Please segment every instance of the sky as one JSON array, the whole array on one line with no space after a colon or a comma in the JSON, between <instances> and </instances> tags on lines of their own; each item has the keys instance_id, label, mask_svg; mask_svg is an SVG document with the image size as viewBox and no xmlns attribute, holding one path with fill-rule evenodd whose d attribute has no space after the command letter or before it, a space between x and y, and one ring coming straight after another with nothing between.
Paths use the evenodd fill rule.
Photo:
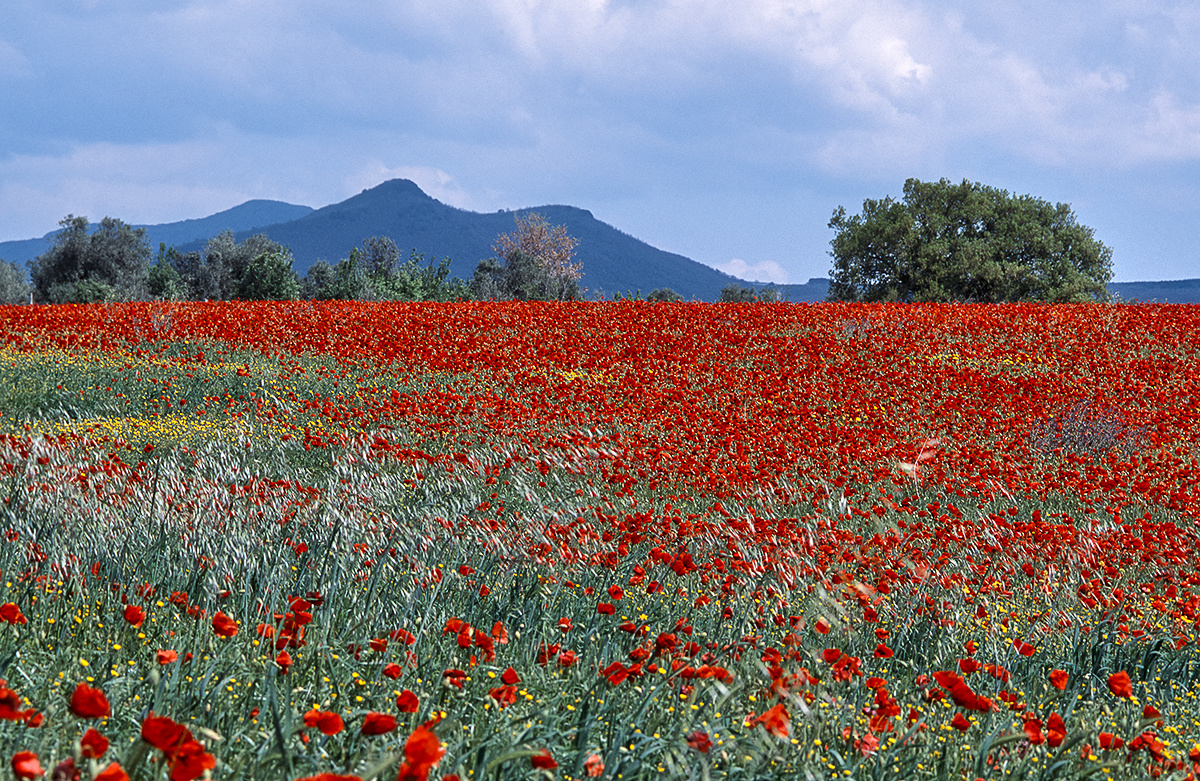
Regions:
<instances>
[{"instance_id":1,"label":"sky","mask_svg":"<svg viewBox=\"0 0 1200 781\"><path fill-rule=\"evenodd\" d=\"M970 181L1069 205L1113 252L1114 282L1200 277L1200 25L1200 4L1186 0L617 0L5 0L0 35L0 241L42 236L68 214L150 224L205 216L257 197L321 207L392 178L407 177L444 203L479 212L568 203L660 248L757 281L800 282L829 273L830 216L839 205L856 214L866 199L901 196L905 179Z\"/></svg>"}]
</instances>

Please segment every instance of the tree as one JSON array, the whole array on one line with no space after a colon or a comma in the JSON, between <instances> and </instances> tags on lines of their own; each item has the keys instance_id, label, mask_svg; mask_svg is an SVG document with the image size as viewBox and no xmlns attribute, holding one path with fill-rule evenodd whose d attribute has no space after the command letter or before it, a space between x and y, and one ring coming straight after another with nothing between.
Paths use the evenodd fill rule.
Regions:
<instances>
[{"instance_id":1,"label":"tree","mask_svg":"<svg viewBox=\"0 0 1200 781\"><path fill-rule=\"evenodd\" d=\"M188 291L182 277L177 269L177 261L180 254L174 246L167 248L165 243L160 243L159 253L155 264L150 267L148 274L148 287L150 295L158 299L176 300L185 297Z\"/></svg>"},{"instance_id":2,"label":"tree","mask_svg":"<svg viewBox=\"0 0 1200 781\"><path fill-rule=\"evenodd\" d=\"M269 251L253 259L243 272L238 289L238 297L245 300L294 300L299 297L300 287L298 279L293 269L293 259L290 251Z\"/></svg>"},{"instance_id":3,"label":"tree","mask_svg":"<svg viewBox=\"0 0 1200 781\"><path fill-rule=\"evenodd\" d=\"M307 300L328 298L326 292L335 279L333 268L325 260L317 260L309 268L301 284L301 296Z\"/></svg>"},{"instance_id":4,"label":"tree","mask_svg":"<svg viewBox=\"0 0 1200 781\"><path fill-rule=\"evenodd\" d=\"M964 180L958 186L945 179L930 184L912 178L905 182L903 199L866 200L861 214L849 216L842 206L835 211L828 226L837 232L831 242L834 263L828 299L863 301L1107 301L1107 284L1112 278L1112 251L1094 237L1093 230L1078 223L1068 204L1053 204L1029 195L1016 197L1003 190Z\"/></svg>"},{"instance_id":5,"label":"tree","mask_svg":"<svg viewBox=\"0 0 1200 781\"><path fill-rule=\"evenodd\" d=\"M658 288L653 290L647 295L646 300L651 301L678 302L683 301L683 297L672 289L668 288Z\"/></svg>"},{"instance_id":6,"label":"tree","mask_svg":"<svg viewBox=\"0 0 1200 781\"><path fill-rule=\"evenodd\" d=\"M493 246L497 258L504 258L507 265L515 252L519 251L535 262L539 279L536 283L522 277L521 290L527 290L531 286L541 288L541 293L537 297L548 300L571 300L579 298L580 294L578 283L582 275L582 264L572 262L578 241L567 234L565 225L551 226L543 215L531 213L526 217L515 215L517 230L510 234L501 234ZM522 270L521 274L532 274L535 272ZM518 258L518 262L524 262L526 258Z\"/></svg>"},{"instance_id":7,"label":"tree","mask_svg":"<svg viewBox=\"0 0 1200 781\"><path fill-rule=\"evenodd\" d=\"M743 303L758 302L758 297L753 287L743 286L736 283L730 283L722 288L719 298L719 302L728 303Z\"/></svg>"},{"instance_id":8,"label":"tree","mask_svg":"<svg viewBox=\"0 0 1200 781\"><path fill-rule=\"evenodd\" d=\"M183 269L179 269L190 290L190 297L195 300L230 300L241 295L241 284L248 268L257 259L265 255L277 254L291 256L282 246L263 234L256 234L238 243L231 231L224 231L206 241L199 263L186 263L190 266L185 273Z\"/></svg>"},{"instance_id":9,"label":"tree","mask_svg":"<svg viewBox=\"0 0 1200 781\"><path fill-rule=\"evenodd\" d=\"M15 263L0 260L0 304L19 304L28 302L32 288L25 279L24 273L19 269Z\"/></svg>"},{"instance_id":10,"label":"tree","mask_svg":"<svg viewBox=\"0 0 1200 781\"><path fill-rule=\"evenodd\" d=\"M135 300L147 297L147 273L151 254L144 228L135 228L113 218L105 217L93 231L86 217L69 215L60 222L61 229L56 235L50 249L30 262L30 275L39 301L54 303L83 303L108 300Z\"/></svg>"}]
</instances>

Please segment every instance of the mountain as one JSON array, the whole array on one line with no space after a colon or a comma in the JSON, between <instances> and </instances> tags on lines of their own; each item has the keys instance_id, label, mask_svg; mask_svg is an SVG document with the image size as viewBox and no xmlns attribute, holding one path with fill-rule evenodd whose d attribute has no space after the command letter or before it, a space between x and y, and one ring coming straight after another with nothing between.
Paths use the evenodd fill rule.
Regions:
<instances>
[{"instance_id":1,"label":"mountain","mask_svg":"<svg viewBox=\"0 0 1200 781\"><path fill-rule=\"evenodd\" d=\"M538 212L554 225L565 225L569 234L579 240L576 258L583 266L582 286L592 294L647 293L656 288L669 287L686 298L714 300L723 286L743 281L680 255L662 251L596 219L589 211L571 206L549 205L515 211L476 213L449 206L429 197L412 181L397 179L378 185L344 201L319 209L296 220L235 233L239 240L259 232L291 248L297 271L302 274L318 259L334 264L370 236L390 236L405 257L413 249L435 260L451 257L451 275L470 279L479 261L494 255L492 245L499 234L516 230L515 216ZM181 250L201 249L202 241L180 246Z\"/></svg>"},{"instance_id":2,"label":"mountain","mask_svg":"<svg viewBox=\"0 0 1200 781\"><path fill-rule=\"evenodd\" d=\"M223 230L232 230L239 241L260 232L292 249L297 271L303 275L318 258L334 264L370 236L390 236L405 256L413 249L432 259L451 258L451 274L469 280L479 260L493 256L492 245L498 235L515 230L514 217L538 211L552 224L566 225L568 233L579 240L576 259L584 265L581 285L593 295L645 295L657 288L670 288L688 299L716 300L725 285L736 284L775 288L783 300L798 302L825 300L830 280L816 277L803 284L781 285L747 282L680 255L660 250L596 219L588 210L566 205L549 205L515 211L479 213L451 207L430 197L411 181L399 179L382 183L344 201L318 209L275 201L255 200L205 218L145 227L153 250L162 242L185 251L202 249L205 241ZM1200 279L1174 281L1111 283L1108 289L1121 299L1178 303L1200 303ZM42 238L0 243L0 258L22 264L46 250L54 233Z\"/></svg>"},{"instance_id":3,"label":"mountain","mask_svg":"<svg viewBox=\"0 0 1200 781\"><path fill-rule=\"evenodd\" d=\"M254 232L257 227L281 223L300 218L314 211L311 207L270 200L251 200L240 205L204 218L187 220L163 224L134 226L146 228L148 241L152 251L156 252L160 243L179 245L205 240L225 230ZM50 246L57 231L53 231L40 238L0 242L0 259L16 262L19 266L45 252Z\"/></svg>"}]
</instances>

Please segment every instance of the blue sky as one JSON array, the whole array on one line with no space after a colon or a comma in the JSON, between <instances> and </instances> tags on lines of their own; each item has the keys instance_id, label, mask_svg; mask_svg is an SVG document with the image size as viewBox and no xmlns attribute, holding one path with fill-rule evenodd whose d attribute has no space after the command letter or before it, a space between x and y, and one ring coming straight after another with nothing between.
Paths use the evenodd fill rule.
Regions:
<instances>
[{"instance_id":1,"label":"blue sky","mask_svg":"<svg viewBox=\"0 0 1200 781\"><path fill-rule=\"evenodd\" d=\"M562 0L6 0L0 32L0 240L41 236L68 213L147 224L204 216L256 197L320 206L336 202L389 178L408 177L445 203L480 211L558 203L577 205L642 240L747 278L799 282L829 272L827 220L839 204L857 213L864 199L900 195L905 178L969 180L1065 203L1113 249L1116 281L1200 277L1200 21L1198 3L1127 0Z\"/></svg>"}]
</instances>

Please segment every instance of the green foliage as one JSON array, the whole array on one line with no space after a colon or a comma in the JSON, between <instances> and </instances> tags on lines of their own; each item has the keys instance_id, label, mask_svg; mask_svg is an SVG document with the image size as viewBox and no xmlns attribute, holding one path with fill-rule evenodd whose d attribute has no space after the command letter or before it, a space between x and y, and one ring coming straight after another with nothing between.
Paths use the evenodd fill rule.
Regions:
<instances>
[{"instance_id":1,"label":"green foliage","mask_svg":"<svg viewBox=\"0 0 1200 781\"><path fill-rule=\"evenodd\" d=\"M736 283L731 283L722 288L718 301L725 303L750 303L758 301L758 296L753 287L739 285Z\"/></svg>"},{"instance_id":2,"label":"green foliage","mask_svg":"<svg viewBox=\"0 0 1200 781\"><path fill-rule=\"evenodd\" d=\"M503 265L495 258L486 259L478 264L470 286L473 297L480 299L529 300L575 300L581 297L577 280L557 273L537 257L522 249L513 249L505 256Z\"/></svg>"},{"instance_id":3,"label":"green foliage","mask_svg":"<svg viewBox=\"0 0 1200 781\"><path fill-rule=\"evenodd\" d=\"M243 279L252 263L265 255L277 254L291 256L281 245L262 234L255 234L239 244L231 231L224 231L208 241L199 257L186 256L179 258L179 263L175 266L187 284L189 298L193 300L230 300L241 296Z\"/></svg>"},{"instance_id":4,"label":"green foliage","mask_svg":"<svg viewBox=\"0 0 1200 781\"><path fill-rule=\"evenodd\" d=\"M37 300L49 303L84 302L103 300L138 300L147 297L147 276L150 254L145 228L134 228L117 219L105 217L93 232L86 217L69 215L60 222L61 228L49 250L30 262L30 272Z\"/></svg>"},{"instance_id":5,"label":"green foliage","mask_svg":"<svg viewBox=\"0 0 1200 781\"><path fill-rule=\"evenodd\" d=\"M646 300L651 301L658 301L675 302L684 300L682 296L670 288L658 288L653 290L647 295Z\"/></svg>"},{"instance_id":6,"label":"green foliage","mask_svg":"<svg viewBox=\"0 0 1200 781\"><path fill-rule=\"evenodd\" d=\"M293 268L293 260L290 252L273 251L261 255L254 259L245 270L240 281L238 292L240 298L247 300L294 300L299 297L300 285Z\"/></svg>"},{"instance_id":7,"label":"green foliage","mask_svg":"<svg viewBox=\"0 0 1200 781\"><path fill-rule=\"evenodd\" d=\"M1016 197L1003 190L965 181L956 185L944 179L932 184L909 178L904 185L904 199L866 200L861 214L850 216L839 206L828 225L837 232L831 242L833 262L829 300L878 301L965 301L984 302L1105 300L1112 271L1112 251L1095 238L1091 229L1078 224L1068 204L1054 204L1028 195Z\"/></svg>"},{"instance_id":8,"label":"green foliage","mask_svg":"<svg viewBox=\"0 0 1200 781\"><path fill-rule=\"evenodd\" d=\"M0 260L0 304L15 304L28 303L32 288L25 279L25 275L14 263Z\"/></svg>"},{"instance_id":9,"label":"green foliage","mask_svg":"<svg viewBox=\"0 0 1200 781\"><path fill-rule=\"evenodd\" d=\"M148 288L151 296L157 299L177 300L184 297L187 291L187 287L176 266L180 254L175 247L166 248L165 243L160 243L159 253L155 264L150 267L148 275Z\"/></svg>"},{"instance_id":10,"label":"green foliage","mask_svg":"<svg viewBox=\"0 0 1200 781\"><path fill-rule=\"evenodd\" d=\"M334 269L325 260L317 260L309 268L301 284L301 297L308 300L329 298L325 293L335 279Z\"/></svg>"}]
</instances>

